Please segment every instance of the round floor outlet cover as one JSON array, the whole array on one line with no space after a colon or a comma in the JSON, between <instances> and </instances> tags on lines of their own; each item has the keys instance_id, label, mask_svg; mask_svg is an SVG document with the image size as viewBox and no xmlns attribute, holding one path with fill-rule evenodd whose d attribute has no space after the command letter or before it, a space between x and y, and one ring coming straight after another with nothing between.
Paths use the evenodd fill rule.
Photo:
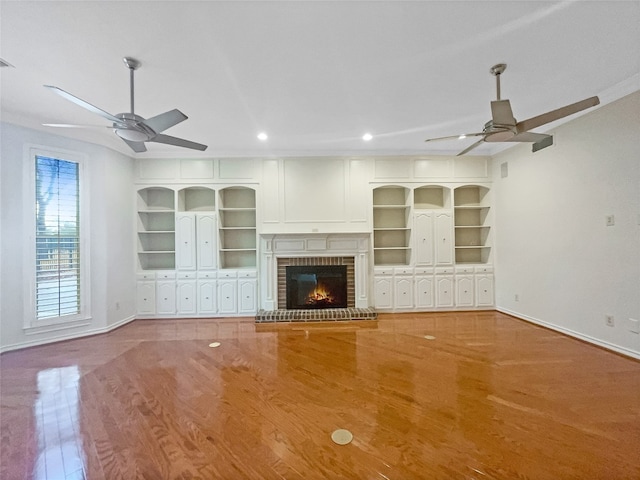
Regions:
<instances>
[{"instance_id":1,"label":"round floor outlet cover","mask_svg":"<svg viewBox=\"0 0 640 480\"><path fill-rule=\"evenodd\" d=\"M433 340L437 337L430 335L424 335L424 338L428 340Z\"/></svg>"},{"instance_id":2,"label":"round floor outlet cover","mask_svg":"<svg viewBox=\"0 0 640 480\"><path fill-rule=\"evenodd\" d=\"M339 445L345 445L349 443L353 440L353 436L351 432L345 429L338 429L333 432L331 436L333 442Z\"/></svg>"},{"instance_id":3,"label":"round floor outlet cover","mask_svg":"<svg viewBox=\"0 0 640 480\"><path fill-rule=\"evenodd\" d=\"M215 348L220 346L221 345L220 342L214 342L209 344L209 347Z\"/></svg>"}]
</instances>

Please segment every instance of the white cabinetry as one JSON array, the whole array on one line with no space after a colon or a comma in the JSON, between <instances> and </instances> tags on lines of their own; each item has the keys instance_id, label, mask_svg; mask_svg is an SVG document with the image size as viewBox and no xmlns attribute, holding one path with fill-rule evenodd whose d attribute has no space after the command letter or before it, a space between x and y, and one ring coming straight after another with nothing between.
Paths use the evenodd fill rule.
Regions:
<instances>
[{"instance_id":1,"label":"white cabinetry","mask_svg":"<svg viewBox=\"0 0 640 480\"><path fill-rule=\"evenodd\" d=\"M374 265L409 265L411 260L411 250L410 246L411 232L409 225L410 214L409 195L410 191L407 187L395 186L381 186L373 190L373 233Z\"/></svg>"},{"instance_id":2,"label":"white cabinetry","mask_svg":"<svg viewBox=\"0 0 640 480\"><path fill-rule=\"evenodd\" d=\"M469 308L474 307L474 277L473 273L474 271L473 267L456 267L455 272L456 302L456 307Z\"/></svg>"},{"instance_id":3,"label":"white cabinetry","mask_svg":"<svg viewBox=\"0 0 640 480\"><path fill-rule=\"evenodd\" d=\"M197 287L196 272L179 272L177 276L177 313L180 315L195 315L197 312Z\"/></svg>"},{"instance_id":4,"label":"white cabinetry","mask_svg":"<svg viewBox=\"0 0 640 480\"><path fill-rule=\"evenodd\" d=\"M446 268L437 268L435 273L436 295L436 308L450 308L454 306L454 283L453 268Z\"/></svg>"},{"instance_id":5,"label":"white cabinetry","mask_svg":"<svg viewBox=\"0 0 640 480\"><path fill-rule=\"evenodd\" d=\"M245 268L250 267L255 268L257 264L256 201L255 190L250 188L237 186L225 188L219 191L220 197L219 213L220 217L220 226L219 230L220 238L220 268Z\"/></svg>"},{"instance_id":6,"label":"white cabinetry","mask_svg":"<svg viewBox=\"0 0 640 480\"><path fill-rule=\"evenodd\" d=\"M158 272L156 279L156 313L162 315L170 315L176 313L176 279L175 272Z\"/></svg>"},{"instance_id":7,"label":"white cabinetry","mask_svg":"<svg viewBox=\"0 0 640 480\"><path fill-rule=\"evenodd\" d=\"M387 269L375 268L374 289L374 300L376 308L385 310L393 308L392 284L393 280L393 273L391 269Z\"/></svg>"},{"instance_id":8,"label":"white cabinetry","mask_svg":"<svg viewBox=\"0 0 640 480\"><path fill-rule=\"evenodd\" d=\"M454 191L455 239L455 264L476 263L487 264L490 260L491 249L490 234L490 218L489 189L483 186L475 185L457 187Z\"/></svg>"},{"instance_id":9,"label":"white cabinetry","mask_svg":"<svg viewBox=\"0 0 640 480\"><path fill-rule=\"evenodd\" d=\"M198 273L197 286L197 291L198 313L202 315L212 315L217 313L217 289L216 274L213 272L204 272L202 273Z\"/></svg>"},{"instance_id":10,"label":"white cabinetry","mask_svg":"<svg viewBox=\"0 0 640 480\"><path fill-rule=\"evenodd\" d=\"M175 265L175 213L174 190L163 187L146 187L137 191L137 248L138 266L140 270L173 269Z\"/></svg>"},{"instance_id":11,"label":"white cabinetry","mask_svg":"<svg viewBox=\"0 0 640 480\"><path fill-rule=\"evenodd\" d=\"M493 268L484 266L475 268L475 274L476 306L482 308L494 307L494 283Z\"/></svg>"},{"instance_id":12,"label":"white cabinetry","mask_svg":"<svg viewBox=\"0 0 640 480\"><path fill-rule=\"evenodd\" d=\"M176 217L176 262L178 270L204 270L215 269L216 265L216 238L215 231L216 225L215 214L211 213L207 214L179 213Z\"/></svg>"},{"instance_id":13,"label":"white cabinetry","mask_svg":"<svg viewBox=\"0 0 640 480\"><path fill-rule=\"evenodd\" d=\"M255 314L257 307L257 280L255 271L244 271L238 273L238 314Z\"/></svg>"},{"instance_id":14,"label":"white cabinetry","mask_svg":"<svg viewBox=\"0 0 640 480\"><path fill-rule=\"evenodd\" d=\"M435 306L434 299L434 284L433 269L429 268L420 267L415 269L415 292L416 306L418 310L426 309L430 309Z\"/></svg>"},{"instance_id":15,"label":"white cabinetry","mask_svg":"<svg viewBox=\"0 0 640 480\"><path fill-rule=\"evenodd\" d=\"M137 310L140 315L153 315L156 311L156 288L155 273L151 272L152 273L143 273L137 275Z\"/></svg>"},{"instance_id":16,"label":"white cabinetry","mask_svg":"<svg viewBox=\"0 0 640 480\"><path fill-rule=\"evenodd\" d=\"M413 271L409 268L396 268L394 271L394 305L395 309L411 309L413 306Z\"/></svg>"},{"instance_id":17,"label":"white cabinetry","mask_svg":"<svg viewBox=\"0 0 640 480\"><path fill-rule=\"evenodd\" d=\"M237 310L237 273L235 272L225 271L224 273L220 273L220 277L218 280L218 303L219 313L224 314L234 314Z\"/></svg>"}]
</instances>

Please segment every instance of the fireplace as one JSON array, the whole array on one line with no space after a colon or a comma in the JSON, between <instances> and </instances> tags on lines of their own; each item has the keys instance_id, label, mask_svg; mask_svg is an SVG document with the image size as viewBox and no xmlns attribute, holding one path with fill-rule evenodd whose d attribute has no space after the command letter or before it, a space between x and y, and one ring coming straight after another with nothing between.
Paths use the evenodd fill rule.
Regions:
<instances>
[{"instance_id":1,"label":"fireplace","mask_svg":"<svg viewBox=\"0 0 640 480\"><path fill-rule=\"evenodd\" d=\"M286 266L286 309L308 309L347 308L347 267L343 265L307 265L303 266Z\"/></svg>"}]
</instances>

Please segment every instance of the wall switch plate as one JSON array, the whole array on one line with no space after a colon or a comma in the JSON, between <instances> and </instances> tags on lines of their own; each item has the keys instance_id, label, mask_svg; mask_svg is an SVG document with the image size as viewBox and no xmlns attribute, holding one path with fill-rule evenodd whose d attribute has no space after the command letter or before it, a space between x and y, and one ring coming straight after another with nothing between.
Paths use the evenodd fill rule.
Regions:
<instances>
[{"instance_id":1,"label":"wall switch plate","mask_svg":"<svg viewBox=\"0 0 640 480\"><path fill-rule=\"evenodd\" d=\"M629 330L633 333L640 334L640 320L629 318Z\"/></svg>"},{"instance_id":2,"label":"wall switch plate","mask_svg":"<svg viewBox=\"0 0 640 480\"><path fill-rule=\"evenodd\" d=\"M614 226L615 224L615 219L614 215L607 215L606 218L606 226Z\"/></svg>"}]
</instances>

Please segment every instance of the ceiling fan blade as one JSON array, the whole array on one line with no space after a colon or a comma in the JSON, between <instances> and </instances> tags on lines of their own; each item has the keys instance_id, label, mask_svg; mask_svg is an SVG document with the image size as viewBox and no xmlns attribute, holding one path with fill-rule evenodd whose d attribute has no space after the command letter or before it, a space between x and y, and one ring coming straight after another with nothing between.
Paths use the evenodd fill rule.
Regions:
<instances>
[{"instance_id":1,"label":"ceiling fan blade","mask_svg":"<svg viewBox=\"0 0 640 480\"><path fill-rule=\"evenodd\" d=\"M105 129L103 128L111 129L118 128L111 125L107 126L101 125L86 125L66 124L43 123L43 126L53 127L60 128L76 128L99 129Z\"/></svg>"},{"instance_id":2,"label":"ceiling fan blade","mask_svg":"<svg viewBox=\"0 0 640 480\"><path fill-rule=\"evenodd\" d=\"M485 141L484 138L482 138L456 155L456 156L460 156L465 154L482 144Z\"/></svg>"},{"instance_id":3,"label":"ceiling fan blade","mask_svg":"<svg viewBox=\"0 0 640 480\"><path fill-rule=\"evenodd\" d=\"M108 120L115 123L122 124L122 120L111 114L98 108L91 104L57 87L48 85L43 86L47 88L61 96L66 99L94 113L99 115Z\"/></svg>"},{"instance_id":4,"label":"ceiling fan blade","mask_svg":"<svg viewBox=\"0 0 640 480\"><path fill-rule=\"evenodd\" d=\"M516 125L518 132L524 132L538 127L581 111L599 104L599 97L595 96L548 112L519 122Z\"/></svg>"},{"instance_id":5,"label":"ceiling fan blade","mask_svg":"<svg viewBox=\"0 0 640 480\"><path fill-rule=\"evenodd\" d=\"M122 139L133 151L137 153L141 153L147 151L146 147L144 143L145 142L136 142L127 140L123 138Z\"/></svg>"},{"instance_id":6,"label":"ceiling fan blade","mask_svg":"<svg viewBox=\"0 0 640 480\"><path fill-rule=\"evenodd\" d=\"M516 124L516 121L513 115L512 109L509 100L497 100L491 102L492 120L494 125L507 125L512 126Z\"/></svg>"},{"instance_id":7,"label":"ceiling fan blade","mask_svg":"<svg viewBox=\"0 0 640 480\"><path fill-rule=\"evenodd\" d=\"M426 139L425 142L435 141L446 140L459 139L463 139L467 137L478 136L483 136L486 134L483 132L479 132L477 133L472 133L457 135L441 137Z\"/></svg>"},{"instance_id":8,"label":"ceiling fan blade","mask_svg":"<svg viewBox=\"0 0 640 480\"><path fill-rule=\"evenodd\" d=\"M531 132L522 132L515 135L506 141L511 142L538 142L552 136L550 135Z\"/></svg>"},{"instance_id":9,"label":"ceiling fan blade","mask_svg":"<svg viewBox=\"0 0 640 480\"><path fill-rule=\"evenodd\" d=\"M179 138L162 134L158 134L153 138L149 141L153 142L166 144L178 146L193 149L202 151L206 150L207 146L202 144Z\"/></svg>"},{"instance_id":10,"label":"ceiling fan blade","mask_svg":"<svg viewBox=\"0 0 640 480\"><path fill-rule=\"evenodd\" d=\"M144 123L158 133L162 132L171 127L189 118L177 109L174 109L145 120L144 119Z\"/></svg>"}]
</instances>

